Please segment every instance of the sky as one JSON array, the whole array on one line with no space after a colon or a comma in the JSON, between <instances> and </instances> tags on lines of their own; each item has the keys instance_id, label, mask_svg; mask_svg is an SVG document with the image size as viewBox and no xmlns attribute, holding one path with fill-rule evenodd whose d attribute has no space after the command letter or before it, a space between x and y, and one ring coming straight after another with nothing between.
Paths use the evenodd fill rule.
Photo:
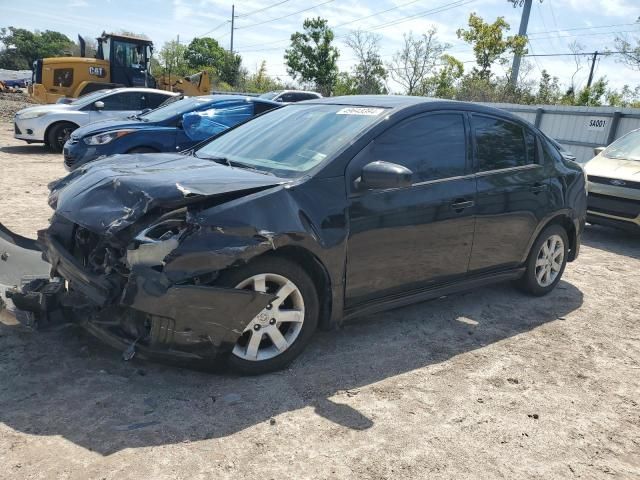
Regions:
<instances>
[{"instance_id":1,"label":"sky","mask_svg":"<svg viewBox=\"0 0 640 480\"><path fill-rule=\"evenodd\" d=\"M283 58L291 33L301 29L304 18L320 16L328 20L336 36L336 44L340 52L338 64L341 71L349 71L355 63L352 52L344 43L344 38L351 30L358 29L375 32L381 36L381 56L386 63L401 46L403 35L410 32L420 34L435 26L439 40L451 44L448 53L465 62L473 61L471 46L457 39L456 29L467 26L468 15L473 11L489 22L502 15L511 26L511 35L518 32L522 8L515 8L505 0L193 0L59 0L53 10L50 0L0 0L0 26L12 26L30 29L62 31L75 41L77 34L95 38L103 31L125 30L145 34L154 41L157 52L167 40L178 39L187 45L194 37L209 36L216 38L225 49L230 47L231 9L235 3L234 50L242 56L244 66L252 73L256 71L262 60L266 61L268 75L289 81ZM640 24L634 22L640 17L640 0L533 0L529 26L529 53L538 55L570 52L569 44L576 41L588 52L613 48L613 39L618 34L640 39ZM571 56L527 58L528 79L537 81L543 68L558 78L562 86L566 87L577 68ZM613 56L603 56L596 62L595 77L606 76L610 87L621 88L625 83L633 87L640 85L640 73L617 62ZM579 87L585 85L589 72L589 59L582 57L582 64L574 78ZM393 92L399 92L400 86L391 81L389 86ZM474 66L471 62L465 64L465 70ZM495 73L505 74L500 67Z\"/></svg>"}]
</instances>

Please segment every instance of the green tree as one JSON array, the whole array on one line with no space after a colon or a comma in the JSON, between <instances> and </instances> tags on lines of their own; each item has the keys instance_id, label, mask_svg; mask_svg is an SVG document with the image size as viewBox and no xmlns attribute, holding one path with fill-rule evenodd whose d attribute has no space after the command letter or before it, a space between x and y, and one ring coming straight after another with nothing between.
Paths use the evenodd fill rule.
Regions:
<instances>
[{"instance_id":1,"label":"green tree","mask_svg":"<svg viewBox=\"0 0 640 480\"><path fill-rule=\"evenodd\" d=\"M263 60L255 74L251 75L246 72L241 73L238 85L243 91L258 93L263 93L274 90L280 90L285 88L284 84L278 80L274 79L268 75L266 61Z\"/></svg>"},{"instance_id":2,"label":"green tree","mask_svg":"<svg viewBox=\"0 0 640 480\"><path fill-rule=\"evenodd\" d=\"M287 66L287 71L291 77L302 82L314 84L316 89L326 96L330 95L336 83L338 74L337 60L339 55L337 48L332 45L334 38L334 33L328 26L327 20L318 17L313 19L306 19L303 24L303 32L296 32L292 34L290 47L285 51L284 59Z\"/></svg>"},{"instance_id":3,"label":"green tree","mask_svg":"<svg viewBox=\"0 0 640 480\"><path fill-rule=\"evenodd\" d=\"M184 56L190 67L195 70L199 70L211 68L219 69L224 62L226 50L220 46L216 40L208 37L202 38L194 38L185 50Z\"/></svg>"},{"instance_id":4,"label":"green tree","mask_svg":"<svg viewBox=\"0 0 640 480\"><path fill-rule=\"evenodd\" d=\"M535 98L535 102L539 104L553 105L557 103L560 97L560 90L557 77L551 77L551 76L546 69L541 71L541 76L538 87L538 91Z\"/></svg>"},{"instance_id":5,"label":"green tree","mask_svg":"<svg viewBox=\"0 0 640 480\"><path fill-rule=\"evenodd\" d=\"M165 42L158 54L159 61L162 68L162 73L169 75L185 76L194 73L194 69L191 68L185 57L187 47L172 39L171 41Z\"/></svg>"},{"instance_id":6,"label":"green tree","mask_svg":"<svg viewBox=\"0 0 640 480\"><path fill-rule=\"evenodd\" d=\"M238 83L240 70L241 60L240 56L227 51L214 39L209 37L194 38L186 48L184 53L184 57L192 71L207 70L219 81L234 86Z\"/></svg>"},{"instance_id":7,"label":"green tree","mask_svg":"<svg viewBox=\"0 0 640 480\"><path fill-rule=\"evenodd\" d=\"M637 108L640 104L640 86L637 86L632 90L629 85L624 85L620 91L614 90L608 90L605 95L607 104L612 106L629 107Z\"/></svg>"},{"instance_id":8,"label":"green tree","mask_svg":"<svg viewBox=\"0 0 640 480\"><path fill-rule=\"evenodd\" d=\"M353 69L353 80L355 84L354 94L381 94L387 92L384 83L387 77L387 73L379 53L381 36L373 33L357 30L351 32L347 37L345 42L352 50L358 62Z\"/></svg>"},{"instance_id":9,"label":"green tree","mask_svg":"<svg viewBox=\"0 0 640 480\"><path fill-rule=\"evenodd\" d=\"M359 93L359 83L355 76L347 72L340 72L338 75L335 87L333 92L335 96L348 95L355 95Z\"/></svg>"},{"instance_id":10,"label":"green tree","mask_svg":"<svg viewBox=\"0 0 640 480\"><path fill-rule=\"evenodd\" d=\"M585 87L580 91L575 99L574 105L589 106L601 106L603 103L603 97L605 96L607 89L607 83L606 78L602 77L595 82L589 87Z\"/></svg>"},{"instance_id":11,"label":"green tree","mask_svg":"<svg viewBox=\"0 0 640 480\"><path fill-rule=\"evenodd\" d=\"M0 42L5 46L0 53L0 68L13 69L30 69L34 61L40 58L59 57L71 52L73 42L66 36L59 32L48 30L42 32L38 31L32 32L26 29L11 27L0 29Z\"/></svg>"},{"instance_id":12,"label":"green tree","mask_svg":"<svg viewBox=\"0 0 640 480\"><path fill-rule=\"evenodd\" d=\"M455 98L457 91L457 84L464 72L463 64L453 56L446 54L441 57L442 66L439 71L435 74L425 79L420 89L420 95L451 99Z\"/></svg>"},{"instance_id":13,"label":"green tree","mask_svg":"<svg viewBox=\"0 0 640 480\"><path fill-rule=\"evenodd\" d=\"M394 55L388 69L393 80L403 86L407 95L421 95L419 88L423 83L428 74L433 71L445 50L449 48L449 44L444 44L439 41L436 36L437 30L434 27L425 34L415 38L411 32L403 35L403 46Z\"/></svg>"},{"instance_id":14,"label":"green tree","mask_svg":"<svg viewBox=\"0 0 640 480\"><path fill-rule=\"evenodd\" d=\"M520 55L526 54L526 37L517 35L513 36L505 36L510 27L503 17L498 17L495 22L490 24L474 13L470 13L468 24L468 29L458 29L456 33L459 38L472 45L477 65L473 72L483 79L489 79L492 74L491 68L497 62L504 65L508 60L504 55L509 53Z\"/></svg>"}]
</instances>

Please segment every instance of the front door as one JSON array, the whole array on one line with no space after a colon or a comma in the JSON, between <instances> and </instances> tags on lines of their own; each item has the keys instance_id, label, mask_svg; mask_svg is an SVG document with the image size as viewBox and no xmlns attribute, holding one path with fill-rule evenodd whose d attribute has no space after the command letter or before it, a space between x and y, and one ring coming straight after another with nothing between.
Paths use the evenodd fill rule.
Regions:
<instances>
[{"instance_id":1,"label":"front door","mask_svg":"<svg viewBox=\"0 0 640 480\"><path fill-rule=\"evenodd\" d=\"M536 137L531 130L521 124L495 117L483 115L472 115L471 122L474 135L478 187L475 235L469 270L473 273L517 266L526 257L528 245L540 222L547 214L550 206L549 171L539 159Z\"/></svg>"},{"instance_id":2,"label":"front door","mask_svg":"<svg viewBox=\"0 0 640 480\"><path fill-rule=\"evenodd\" d=\"M348 307L378 298L457 279L466 275L473 241L476 187L467 146L469 136L465 116L458 112L425 114L405 120L385 131L354 158L349 167L347 176L351 189L349 208L350 235L348 241L345 303ZM413 184L405 188L358 191L353 186L353 182L365 164L380 160L400 164L413 171Z\"/></svg>"}]
</instances>

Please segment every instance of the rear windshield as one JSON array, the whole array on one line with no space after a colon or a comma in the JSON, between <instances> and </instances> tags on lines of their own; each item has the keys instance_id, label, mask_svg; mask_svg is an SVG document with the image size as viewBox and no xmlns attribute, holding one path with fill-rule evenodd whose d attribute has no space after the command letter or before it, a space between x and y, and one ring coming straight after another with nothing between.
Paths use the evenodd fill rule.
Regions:
<instances>
[{"instance_id":1,"label":"rear windshield","mask_svg":"<svg viewBox=\"0 0 640 480\"><path fill-rule=\"evenodd\" d=\"M259 95L259 98L268 99L266 100L271 100L281 93L280 91L271 91L273 92L269 92Z\"/></svg>"},{"instance_id":2,"label":"rear windshield","mask_svg":"<svg viewBox=\"0 0 640 480\"><path fill-rule=\"evenodd\" d=\"M624 159L640 161L640 130L635 130L622 137L613 143L603 151L602 155L607 158Z\"/></svg>"},{"instance_id":3,"label":"rear windshield","mask_svg":"<svg viewBox=\"0 0 640 480\"><path fill-rule=\"evenodd\" d=\"M196 152L197 157L224 159L283 177L293 177L300 176L336 154L356 139L359 134L385 116L386 109L374 107L347 107L343 105L313 104L293 104L282 108L268 112L225 133L211 141Z\"/></svg>"}]
</instances>

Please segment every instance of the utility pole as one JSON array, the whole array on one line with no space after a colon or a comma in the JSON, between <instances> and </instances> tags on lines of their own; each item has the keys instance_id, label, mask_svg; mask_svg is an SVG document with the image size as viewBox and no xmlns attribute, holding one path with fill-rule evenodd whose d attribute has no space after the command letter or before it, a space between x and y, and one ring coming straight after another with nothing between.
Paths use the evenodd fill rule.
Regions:
<instances>
[{"instance_id":1,"label":"utility pole","mask_svg":"<svg viewBox=\"0 0 640 480\"><path fill-rule=\"evenodd\" d=\"M525 0L518 35L526 37L527 33L528 23L531 9L532 5L532 0ZM517 83L521 59L521 55L515 55L513 61L510 82L513 87L515 87Z\"/></svg>"},{"instance_id":2,"label":"utility pole","mask_svg":"<svg viewBox=\"0 0 640 480\"><path fill-rule=\"evenodd\" d=\"M231 25L230 47L230 52L233 53L234 31L234 22L235 16L234 12L236 6L232 5Z\"/></svg>"},{"instance_id":3,"label":"utility pole","mask_svg":"<svg viewBox=\"0 0 640 480\"><path fill-rule=\"evenodd\" d=\"M590 87L592 83L594 73L594 69L596 61L598 55L598 51L595 51L592 57L592 61L590 71L587 83L587 88L591 88Z\"/></svg>"}]
</instances>

